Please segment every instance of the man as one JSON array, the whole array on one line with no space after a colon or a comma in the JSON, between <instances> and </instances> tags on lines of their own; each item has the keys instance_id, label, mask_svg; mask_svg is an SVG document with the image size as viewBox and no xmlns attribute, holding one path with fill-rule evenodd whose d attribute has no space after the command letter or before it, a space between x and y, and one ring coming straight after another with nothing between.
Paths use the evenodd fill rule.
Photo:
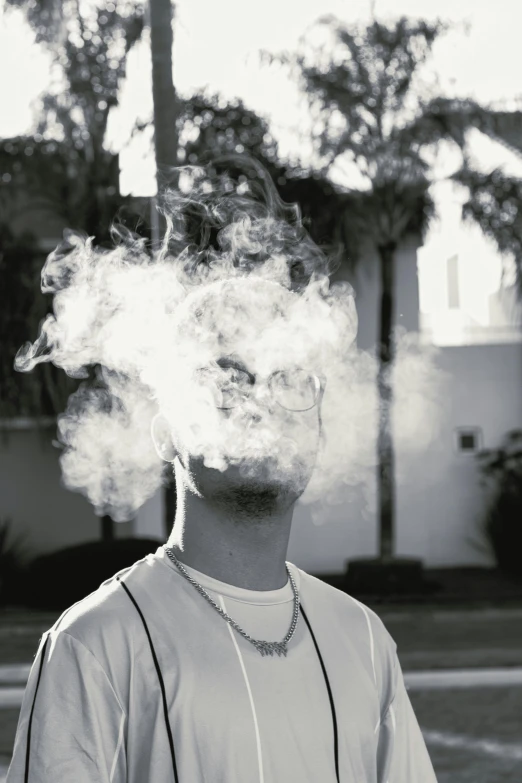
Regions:
<instances>
[{"instance_id":1,"label":"man","mask_svg":"<svg viewBox=\"0 0 522 783\"><path fill-rule=\"evenodd\" d=\"M151 427L158 455L176 467L177 509L172 532L165 546L104 582L99 589L66 611L41 640L25 692L7 783L269 783L436 783L432 765L406 691L395 644L376 614L352 597L325 584L286 560L294 506L310 481L323 444L322 399L328 379L296 345L288 316L297 295L277 283L247 276L215 282L191 293L178 320L179 334L205 345L176 391L178 417L171 413L167 394ZM203 329L204 322L214 323L215 331Z\"/></svg>"}]
</instances>

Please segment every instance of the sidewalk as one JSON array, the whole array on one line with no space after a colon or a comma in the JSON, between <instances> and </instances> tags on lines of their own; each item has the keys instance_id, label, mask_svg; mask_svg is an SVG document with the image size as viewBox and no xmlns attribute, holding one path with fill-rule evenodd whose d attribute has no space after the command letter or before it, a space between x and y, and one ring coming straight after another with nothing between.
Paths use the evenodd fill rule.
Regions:
<instances>
[{"instance_id":1,"label":"sidewalk","mask_svg":"<svg viewBox=\"0 0 522 783\"><path fill-rule=\"evenodd\" d=\"M395 609L374 606L373 608L380 617L396 643L400 662L404 671L522 666L522 607L456 610L452 609L420 607Z\"/></svg>"}]
</instances>

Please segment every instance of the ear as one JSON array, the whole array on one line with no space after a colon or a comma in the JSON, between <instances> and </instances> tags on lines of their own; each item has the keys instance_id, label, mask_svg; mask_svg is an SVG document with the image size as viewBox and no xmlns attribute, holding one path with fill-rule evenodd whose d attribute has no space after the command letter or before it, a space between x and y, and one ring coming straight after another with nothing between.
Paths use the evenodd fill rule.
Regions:
<instances>
[{"instance_id":1,"label":"ear","mask_svg":"<svg viewBox=\"0 0 522 783\"><path fill-rule=\"evenodd\" d=\"M178 453L174 446L170 427L164 416L160 412L154 416L151 425L151 436L158 456L165 462L173 462Z\"/></svg>"}]
</instances>

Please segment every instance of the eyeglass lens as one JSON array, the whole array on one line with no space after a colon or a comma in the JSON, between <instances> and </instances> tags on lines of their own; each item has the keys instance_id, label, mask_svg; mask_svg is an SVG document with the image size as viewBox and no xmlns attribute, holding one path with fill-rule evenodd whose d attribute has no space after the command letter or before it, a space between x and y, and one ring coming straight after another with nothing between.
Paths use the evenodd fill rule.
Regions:
<instances>
[{"instance_id":1,"label":"eyeglass lens","mask_svg":"<svg viewBox=\"0 0 522 783\"><path fill-rule=\"evenodd\" d=\"M303 411L311 408L317 403L321 386L319 378L301 369L297 369L289 371L278 371L272 374L269 379L269 387L275 400L284 408L295 411ZM218 373L212 372L206 372L204 368L198 374L205 384L210 386L213 393L215 403L218 408L229 409L237 406L249 396L254 384L249 374L236 368L227 368Z\"/></svg>"}]
</instances>

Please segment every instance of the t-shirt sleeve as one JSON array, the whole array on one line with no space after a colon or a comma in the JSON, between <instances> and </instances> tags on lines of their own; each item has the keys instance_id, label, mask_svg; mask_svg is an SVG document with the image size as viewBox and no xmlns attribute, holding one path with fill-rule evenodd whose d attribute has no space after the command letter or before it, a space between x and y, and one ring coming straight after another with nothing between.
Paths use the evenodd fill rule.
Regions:
<instances>
[{"instance_id":1,"label":"t-shirt sleeve","mask_svg":"<svg viewBox=\"0 0 522 783\"><path fill-rule=\"evenodd\" d=\"M42 639L29 675L19 718L12 761L7 774L6 783L100 783L123 783L127 780L124 735L126 717L125 712L103 668L93 654L78 640L67 632L51 630Z\"/></svg>"},{"instance_id":2,"label":"t-shirt sleeve","mask_svg":"<svg viewBox=\"0 0 522 783\"><path fill-rule=\"evenodd\" d=\"M394 678L395 684L393 698L382 719L379 730L377 757L378 783L437 783L435 774L425 742L406 689L398 657L395 654L394 667Z\"/></svg>"}]
</instances>

